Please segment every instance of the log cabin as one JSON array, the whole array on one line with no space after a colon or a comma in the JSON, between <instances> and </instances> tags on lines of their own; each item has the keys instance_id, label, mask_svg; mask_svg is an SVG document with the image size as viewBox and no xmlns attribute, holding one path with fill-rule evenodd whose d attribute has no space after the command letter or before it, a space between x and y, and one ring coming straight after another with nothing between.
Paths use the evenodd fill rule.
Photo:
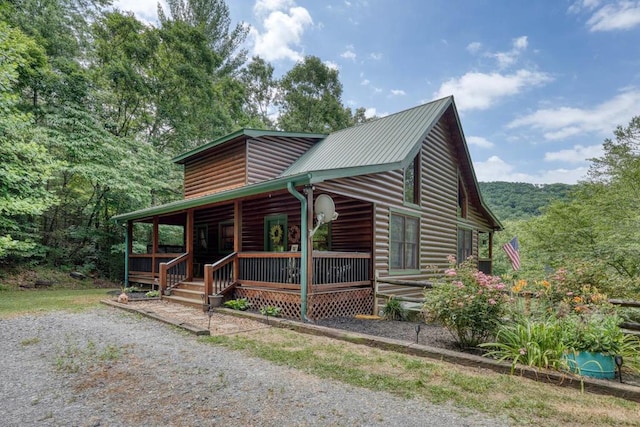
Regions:
<instances>
[{"instance_id":1,"label":"log cabin","mask_svg":"<svg viewBox=\"0 0 640 427\"><path fill-rule=\"evenodd\" d=\"M256 310L266 306L280 307L282 316L305 320L374 313L376 295L420 295L421 289L406 284L427 282L448 266L447 256L455 255L459 261L474 256L480 270L491 273L493 233L503 227L483 202L453 97L448 97L328 134L302 133L252 129L241 129L174 158L184 169L184 199L116 216L115 221L126 226L125 283L157 283L163 297L180 303L206 306L222 299L246 298ZM333 205L338 218L320 218L313 205L321 198Z\"/></svg>"}]
</instances>

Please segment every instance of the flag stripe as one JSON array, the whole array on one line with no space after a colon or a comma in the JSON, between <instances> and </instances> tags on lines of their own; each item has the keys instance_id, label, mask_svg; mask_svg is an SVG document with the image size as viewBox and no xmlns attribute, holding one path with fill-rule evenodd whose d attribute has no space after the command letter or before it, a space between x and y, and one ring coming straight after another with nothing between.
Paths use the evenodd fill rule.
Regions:
<instances>
[{"instance_id":1,"label":"flag stripe","mask_svg":"<svg viewBox=\"0 0 640 427\"><path fill-rule=\"evenodd\" d=\"M511 263L512 267L516 272L520 267L519 243L516 236L509 242L502 246L503 249L506 253Z\"/></svg>"}]
</instances>

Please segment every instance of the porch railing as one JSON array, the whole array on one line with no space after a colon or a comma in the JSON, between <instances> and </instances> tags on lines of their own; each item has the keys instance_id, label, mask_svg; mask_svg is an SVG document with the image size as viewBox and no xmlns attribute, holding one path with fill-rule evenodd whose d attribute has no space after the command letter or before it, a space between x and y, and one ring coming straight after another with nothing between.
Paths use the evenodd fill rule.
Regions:
<instances>
[{"instance_id":1,"label":"porch railing","mask_svg":"<svg viewBox=\"0 0 640 427\"><path fill-rule=\"evenodd\" d=\"M323 289L331 287L356 286L360 285L371 284L371 275L370 271L371 261L371 255L367 253L335 252L314 252L313 261L314 266L313 271L313 285Z\"/></svg>"},{"instance_id":2,"label":"porch railing","mask_svg":"<svg viewBox=\"0 0 640 427\"><path fill-rule=\"evenodd\" d=\"M167 289L171 289L187 278L188 263L190 262L190 254L185 253L167 262L161 262L159 272L159 282L160 292L162 293Z\"/></svg>"},{"instance_id":3,"label":"porch railing","mask_svg":"<svg viewBox=\"0 0 640 427\"><path fill-rule=\"evenodd\" d=\"M160 264L170 262L176 258L182 256L182 254L173 254L160 253L156 254L129 254L129 276L142 283L154 283L155 279L159 280Z\"/></svg>"},{"instance_id":4,"label":"porch railing","mask_svg":"<svg viewBox=\"0 0 640 427\"><path fill-rule=\"evenodd\" d=\"M299 290L301 281L301 252L257 252L255 253L241 253L237 255L239 263L239 281L245 285L274 287L285 289ZM315 251L313 255L313 272L312 284L314 290L365 285L371 285L371 254L367 253L343 252L325 252Z\"/></svg>"},{"instance_id":5,"label":"porch railing","mask_svg":"<svg viewBox=\"0 0 640 427\"><path fill-rule=\"evenodd\" d=\"M206 264L204 267L204 277L205 295L216 295L221 293L230 287L235 283L235 271L237 263L237 255L235 252L212 264Z\"/></svg>"}]
</instances>

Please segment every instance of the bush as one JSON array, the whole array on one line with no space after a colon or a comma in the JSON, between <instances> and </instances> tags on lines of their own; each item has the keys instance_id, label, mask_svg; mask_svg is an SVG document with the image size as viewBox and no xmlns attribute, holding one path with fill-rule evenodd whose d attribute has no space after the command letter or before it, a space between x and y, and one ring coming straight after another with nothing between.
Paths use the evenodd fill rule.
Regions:
<instances>
[{"instance_id":1,"label":"bush","mask_svg":"<svg viewBox=\"0 0 640 427\"><path fill-rule=\"evenodd\" d=\"M564 360L565 346L562 340L562 329L560 324L553 316L543 320L537 320L521 318L518 323L499 326L496 336L496 342L480 344L480 347L492 349L485 356L497 358L501 361L506 360L512 360L512 372L517 364L522 364L535 367L559 369L564 368L566 364Z\"/></svg>"},{"instance_id":2,"label":"bush","mask_svg":"<svg viewBox=\"0 0 640 427\"><path fill-rule=\"evenodd\" d=\"M398 320L402 321L407 320L408 315L406 309L402 305L401 301L391 295L383 308L383 314L385 319L390 320Z\"/></svg>"},{"instance_id":3,"label":"bush","mask_svg":"<svg viewBox=\"0 0 640 427\"><path fill-rule=\"evenodd\" d=\"M504 292L506 288L499 277L487 275L477 270L475 260L471 258L456 267L454 258L450 257L451 267L445 271L445 278L435 283L433 289L425 291L425 302L424 309L426 321L434 321L440 323L451 332L461 348L473 347L494 337L496 330L505 311L504 307L508 297Z\"/></svg>"},{"instance_id":4,"label":"bush","mask_svg":"<svg viewBox=\"0 0 640 427\"><path fill-rule=\"evenodd\" d=\"M236 299L227 301L224 304L225 307L231 308L235 310L239 310L243 311L248 309L250 305L245 297L240 299Z\"/></svg>"}]
</instances>

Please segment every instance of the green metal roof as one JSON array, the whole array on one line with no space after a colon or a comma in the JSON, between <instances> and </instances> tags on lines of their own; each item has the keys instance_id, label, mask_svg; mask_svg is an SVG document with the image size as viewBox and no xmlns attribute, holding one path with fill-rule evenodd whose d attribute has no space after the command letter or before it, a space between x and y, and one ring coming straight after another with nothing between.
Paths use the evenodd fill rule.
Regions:
<instances>
[{"instance_id":1,"label":"green metal roof","mask_svg":"<svg viewBox=\"0 0 640 427\"><path fill-rule=\"evenodd\" d=\"M116 216L113 220L122 221L148 218L153 216L177 212L201 206L286 188L289 181L298 186L327 180L404 168L409 164L418 152L422 142L449 107L453 106L453 110L460 134L464 161L463 167L470 173L470 178L479 202L499 229L503 227L484 202L478 190L478 186L468 150L453 98L450 96L375 120L328 134L300 133L252 129L241 129L181 155L173 159L175 163L184 163L187 159L213 147L240 137L250 137L273 136L313 138L322 139L281 174L278 178L247 186L197 198L182 200L167 204Z\"/></svg>"},{"instance_id":2,"label":"green metal roof","mask_svg":"<svg viewBox=\"0 0 640 427\"><path fill-rule=\"evenodd\" d=\"M420 147L421 143L446 110L454 102L451 96L394 114L332 133L313 147L280 175L285 176L309 172L333 171L337 174L329 173L327 178L377 172L404 167L411 162Z\"/></svg>"},{"instance_id":3,"label":"green metal roof","mask_svg":"<svg viewBox=\"0 0 640 427\"><path fill-rule=\"evenodd\" d=\"M112 219L116 222L149 218L158 215L162 215L184 211L188 209L249 196L261 194L267 192L281 190L287 188L287 183L292 182L296 185L305 185L310 183L310 175L305 174L274 179L209 195L189 199L185 199L128 213L115 216Z\"/></svg>"},{"instance_id":4,"label":"green metal roof","mask_svg":"<svg viewBox=\"0 0 640 427\"><path fill-rule=\"evenodd\" d=\"M272 130L243 128L239 130L198 147L188 152L182 154L174 158L172 162L182 164L189 158L211 148L232 140L242 136L254 138L265 136L275 136L305 138L316 138L321 139L326 137L328 135L324 134L297 132L287 132Z\"/></svg>"}]
</instances>

